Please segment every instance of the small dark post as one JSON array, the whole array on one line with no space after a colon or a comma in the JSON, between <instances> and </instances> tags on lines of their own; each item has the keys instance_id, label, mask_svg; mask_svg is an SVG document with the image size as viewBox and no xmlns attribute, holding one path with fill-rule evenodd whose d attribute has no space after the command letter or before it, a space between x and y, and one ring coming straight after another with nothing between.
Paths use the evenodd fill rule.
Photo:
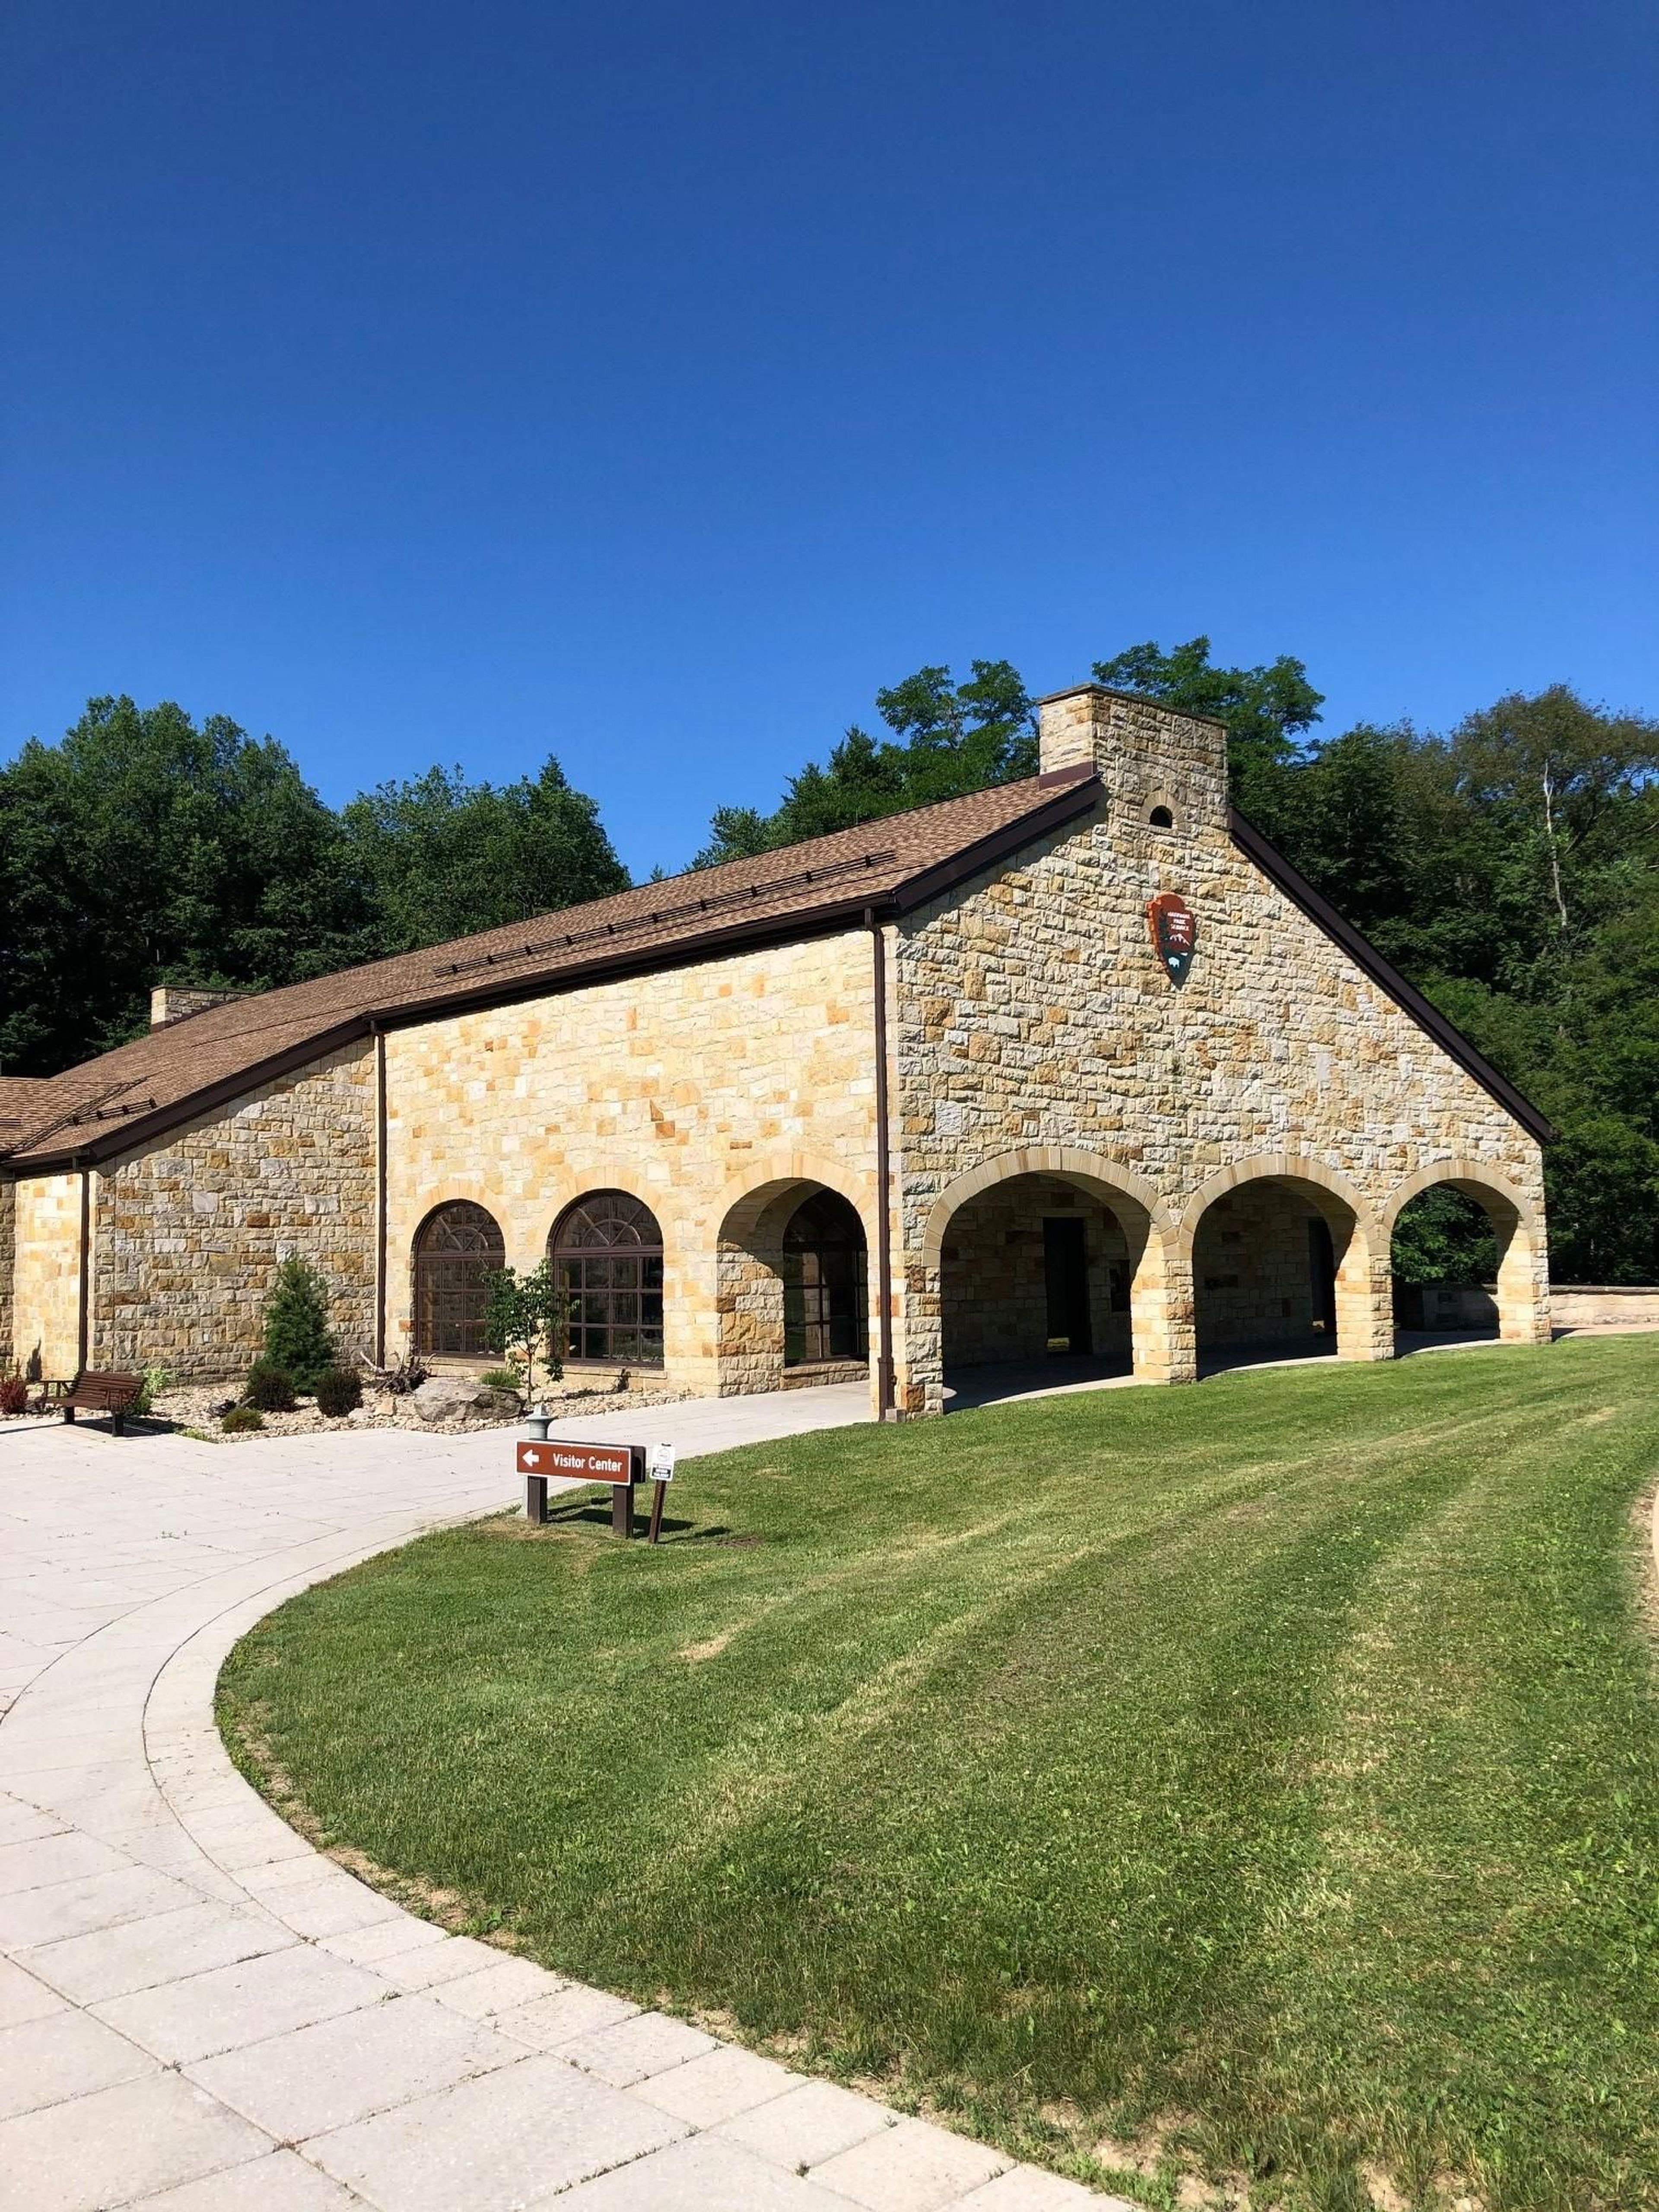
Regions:
<instances>
[{"instance_id":1,"label":"small dark post","mask_svg":"<svg viewBox=\"0 0 1659 2212\"><path fill-rule=\"evenodd\" d=\"M548 1482L546 1477L532 1474L526 1477L526 1516L527 1523L536 1526L546 1525L547 1519Z\"/></svg>"},{"instance_id":2,"label":"small dark post","mask_svg":"<svg viewBox=\"0 0 1659 2212\"><path fill-rule=\"evenodd\" d=\"M630 1482L612 1484L612 1530L614 1534L630 1539L634 1532L634 1484Z\"/></svg>"},{"instance_id":3,"label":"small dark post","mask_svg":"<svg viewBox=\"0 0 1659 2212\"><path fill-rule=\"evenodd\" d=\"M668 1485L666 1481L659 1480L653 1482L649 1527L649 1542L653 1546L659 1542L665 1500Z\"/></svg>"}]
</instances>

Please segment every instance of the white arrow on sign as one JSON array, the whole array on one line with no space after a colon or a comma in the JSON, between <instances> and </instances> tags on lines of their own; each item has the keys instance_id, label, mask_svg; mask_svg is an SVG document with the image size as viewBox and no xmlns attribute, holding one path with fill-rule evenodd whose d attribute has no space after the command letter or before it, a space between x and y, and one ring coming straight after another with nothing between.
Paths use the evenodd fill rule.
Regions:
<instances>
[{"instance_id":1,"label":"white arrow on sign","mask_svg":"<svg viewBox=\"0 0 1659 2212\"><path fill-rule=\"evenodd\" d=\"M533 1450L528 1450L523 1455L524 1467L534 1468L539 1465L539 1455Z\"/></svg>"}]
</instances>

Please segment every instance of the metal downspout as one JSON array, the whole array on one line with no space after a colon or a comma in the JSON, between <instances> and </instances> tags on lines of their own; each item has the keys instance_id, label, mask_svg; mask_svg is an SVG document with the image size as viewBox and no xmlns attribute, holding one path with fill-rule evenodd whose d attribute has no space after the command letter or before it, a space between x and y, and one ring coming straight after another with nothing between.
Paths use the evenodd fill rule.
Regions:
<instances>
[{"instance_id":1,"label":"metal downspout","mask_svg":"<svg viewBox=\"0 0 1659 2212\"><path fill-rule=\"evenodd\" d=\"M872 932L875 1074L874 1109L876 1123L878 1332L877 1394L878 1419L884 1422L896 1419L891 1304L891 1205L889 1086L888 1083L886 951L884 928L872 908L866 909L866 921Z\"/></svg>"},{"instance_id":2,"label":"metal downspout","mask_svg":"<svg viewBox=\"0 0 1659 2212\"><path fill-rule=\"evenodd\" d=\"M374 1361L377 1370L386 1368L386 1316L387 1279L387 1118L385 1030L377 1022L373 1026L375 1061L375 1170L376 1179L374 1348Z\"/></svg>"},{"instance_id":3,"label":"metal downspout","mask_svg":"<svg viewBox=\"0 0 1659 2212\"><path fill-rule=\"evenodd\" d=\"M91 1314L90 1257L91 1250L91 1214L90 1167L83 1163L81 1168L81 1192L78 1282L78 1328L77 1376L85 1372L88 1365Z\"/></svg>"}]
</instances>

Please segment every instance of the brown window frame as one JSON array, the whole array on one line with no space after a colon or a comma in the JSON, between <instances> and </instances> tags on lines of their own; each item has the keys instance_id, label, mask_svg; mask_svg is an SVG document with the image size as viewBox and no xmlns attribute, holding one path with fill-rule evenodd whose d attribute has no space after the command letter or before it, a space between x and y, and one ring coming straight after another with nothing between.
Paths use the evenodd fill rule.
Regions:
<instances>
[{"instance_id":1,"label":"brown window frame","mask_svg":"<svg viewBox=\"0 0 1659 2212\"><path fill-rule=\"evenodd\" d=\"M867 1361L869 1356L868 1249L863 1226L855 1208L837 1193L826 1189L811 1194L795 1209L783 1231L784 1364L786 1370L851 1360Z\"/></svg>"},{"instance_id":2,"label":"brown window frame","mask_svg":"<svg viewBox=\"0 0 1659 2212\"><path fill-rule=\"evenodd\" d=\"M422 1223L415 1238L412 1255L414 1282L414 1350L422 1357L483 1359L492 1353L484 1334L484 1316L488 1300L487 1275L506 1266L505 1243L500 1226L488 1208L473 1200L451 1200L433 1210ZM434 1240L445 1235L459 1240L440 1247ZM471 1231L476 1242L459 1242L465 1231Z\"/></svg>"},{"instance_id":3,"label":"brown window frame","mask_svg":"<svg viewBox=\"0 0 1659 2212\"><path fill-rule=\"evenodd\" d=\"M563 1358L575 1364L657 1370L664 1367L664 1249L660 1226L649 1204L624 1189L607 1188L586 1192L562 1211L549 1236L548 1253L571 1308L564 1334Z\"/></svg>"}]
</instances>

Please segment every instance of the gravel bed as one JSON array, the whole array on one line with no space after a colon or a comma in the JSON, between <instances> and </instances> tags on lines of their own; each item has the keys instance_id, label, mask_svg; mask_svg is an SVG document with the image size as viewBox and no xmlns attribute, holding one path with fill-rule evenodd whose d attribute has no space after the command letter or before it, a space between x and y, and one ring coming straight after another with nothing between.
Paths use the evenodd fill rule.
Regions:
<instances>
[{"instance_id":1,"label":"gravel bed","mask_svg":"<svg viewBox=\"0 0 1659 2212\"><path fill-rule=\"evenodd\" d=\"M234 1382L170 1388L155 1400L151 1418L181 1431L226 1443L257 1443L273 1437L380 1428L400 1428L440 1434L487 1428L514 1429L522 1425L523 1413L499 1417L477 1412L456 1421L428 1422L416 1411L410 1398L366 1389L363 1404L355 1413L337 1420L325 1418L311 1399L301 1396L293 1413L265 1413L262 1430L226 1436L220 1427L221 1413L240 1394ZM646 1407L679 1401L689 1394L665 1387L634 1385L619 1392L611 1383L575 1377L544 1388L538 1396L556 1417L563 1413L588 1416L602 1412Z\"/></svg>"}]
</instances>

